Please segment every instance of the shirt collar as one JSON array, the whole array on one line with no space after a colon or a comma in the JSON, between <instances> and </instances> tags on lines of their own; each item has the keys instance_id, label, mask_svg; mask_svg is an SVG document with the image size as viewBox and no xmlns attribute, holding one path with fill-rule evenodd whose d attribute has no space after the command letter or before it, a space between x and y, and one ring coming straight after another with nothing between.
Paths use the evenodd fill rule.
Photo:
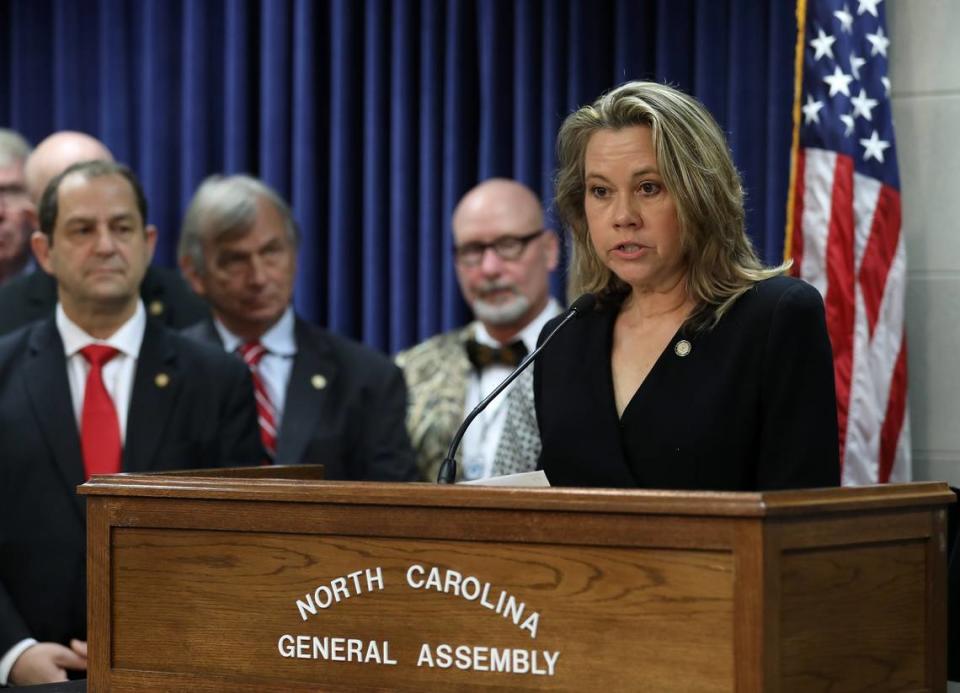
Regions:
<instances>
[{"instance_id":1,"label":"shirt collar","mask_svg":"<svg viewBox=\"0 0 960 693\"><path fill-rule=\"evenodd\" d=\"M261 344L270 354L287 357L293 357L296 353L296 344L294 332L295 321L292 307L289 305L279 320L258 339ZM223 343L225 350L232 353L246 341L234 334L218 319L214 317L214 325Z\"/></svg>"},{"instance_id":2,"label":"shirt collar","mask_svg":"<svg viewBox=\"0 0 960 693\"><path fill-rule=\"evenodd\" d=\"M111 346L127 356L137 359L142 343L146 326L146 314L142 301L138 301L134 314L109 337L105 339L96 339L69 318L58 301L55 313L55 321L63 343L66 357L71 357L77 353L83 348L92 344L98 344Z\"/></svg>"},{"instance_id":3,"label":"shirt collar","mask_svg":"<svg viewBox=\"0 0 960 693\"><path fill-rule=\"evenodd\" d=\"M561 306L552 296L543 310L510 341L522 340L528 351L531 352L535 349L539 335L546 323L561 312ZM492 337L482 323L478 321L475 332L475 338L479 343L491 346L500 346L499 342Z\"/></svg>"}]
</instances>

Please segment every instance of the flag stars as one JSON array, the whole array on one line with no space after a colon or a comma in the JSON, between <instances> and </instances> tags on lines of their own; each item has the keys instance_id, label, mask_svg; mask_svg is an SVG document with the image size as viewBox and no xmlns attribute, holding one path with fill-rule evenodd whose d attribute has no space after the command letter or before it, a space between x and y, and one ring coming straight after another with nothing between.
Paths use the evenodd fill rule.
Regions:
<instances>
[{"instance_id":1,"label":"flag stars","mask_svg":"<svg viewBox=\"0 0 960 693\"><path fill-rule=\"evenodd\" d=\"M890 42L883 32L883 27L879 26L875 34L866 33L866 37L871 45L871 57L879 54L887 58L887 54L886 52Z\"/></svg>"},{"instance_id":2,"label":"flag stars","mask_svg":"<svg viewBox=\"0 0 960 693\"><path fill-rule=\"evenodd\" d=\"M849 5L845 4L842 10L835 11L833 14L840 22L841 26L841 31L847 33L852 33L852 26L854 18L849 9Z\"/></svg>"},{"instance_id":3,"label":"flag stars","mask_svg":"<svg viewBox=\"0 0 960 693\"><path fill-rule=\"evenodd\" d=\"M859 71L862 66L866 64L866 59L859 57L856 53L850 52L850 69L855 79L860 80L860 73Z\"/></svg>"},{"instance_id":4,"label":"flag stars","mask_svg":"<svg viewBox=\"0 0 960 693\"><path fill-rule=\"evenodd\" d=\"M859 3L857 12L858 16L868 12L874 17L878 17L877 5L883 0L858 0Z\"/></svg>"},{"instance_id":5,"label":"flag stars","mask_svg":"<svg viewBox=\"0 0 960 693\"><path fill-rule=\"evenodd\" d=\"M878 105L878 100L867 97L865 90L861 88L859 94L851 98L851 103L853 106L853 117L861 116L868 121L872 121L872 109Z\"/></svg>"},{"instance_id":6,"label":"flag stars","mask_svg":"<svg viewBox=\"0 0 960 693\"><path fill-rule=\"evenodd\" d=\"M836 38L825 33L822 28L818 28L818 37L810 41L810 44L815 50L814 60L816 61L825 56L834 59L832 48L832 44L836 41Z\"/></svg>"},{"instance_id":7,"label":"flag stars","mask_svg":"<svg viewBox=\"0 0 960 693\"><path fill-rule=\"evenodd\" d=\"M886 76L881 76L881 83L883 84L885 91L885 96L888 97L890 96L891 88L891 83L890 79Z\"/></svg>"},{"instance_id":8,"label":"flag stars","mask_svg":"<svg viewBox=\"0 0 960 693\"><path fill-rule=\"evenodd\" d=\"M874 130L870 138L860 139L860 143L864 148L863 160L867 161L874 158L882 164L884 161L884 151L891 146L889 142L879 139L878 132Z\"/></svg>"},{"instance_id":9,"label":"flag stars","mask_svg":"<svg viewBox=\"0 0 960 693\"><path fill-rule=\"evenodd\" d=\"M841 114L839 117L845 126L844 136L849 137L853 133L855 124L855 120L853 114Z\"/></svg>"},{"instance_id":10,"label":"flag stars","mask_svg":"<svg viewBox=\"0 0 960 693\"><path fill-rule=\"evenodd\" d=\"M841 93L848 97L850 96L849 85L853 78L851 75L844 74L839 66L836 66L833 74L823 78L823 81L829 85L829 96L834 97L836 94Z\"/></svg>"},{"instance_id":11,"label":"flag stars","mask_svg":"<svg viewBox=\"0 0 960 693\"><path fill-rule=\"evenodd\" d=\"M802 108L805 124L815 123L819 124L819 112L824 106L823 102L813 99L812 95L808 94L807 97L807 102Z\"/></svg>"}]
</instances>

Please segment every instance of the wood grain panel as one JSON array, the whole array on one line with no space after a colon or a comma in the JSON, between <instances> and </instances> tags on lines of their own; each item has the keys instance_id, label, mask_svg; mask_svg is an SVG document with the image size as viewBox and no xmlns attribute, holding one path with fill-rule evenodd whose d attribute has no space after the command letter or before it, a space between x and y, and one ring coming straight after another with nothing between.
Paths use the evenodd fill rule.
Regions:
<instances>
[{"instance_id":1,"label":"wood grain panel","mask_svg":"<svg viewBox=\"0 0 960 693\"><path fill-rule=\"evenodd\" d=\"M277 645L280 635L338 636L389 642L390 657L398 661L389 680L425 690L469 685L559 690L656 691L733 690L733 575L731 555L717 552L624 549L580 546L549 547L473 541L468 547L451 542L305 535L116 528L113 537L113 666L121 670L207 674L233 681L250 681L263 674L267 662L273 676L303 683L372 686L384 680L384 665L281 658ZM560 652L554 677L416 667L422 643L488 646ZM525 614L540 613L536 637L478 602L434 590L410 588L405 571L413 564L452 569L492 585L487 603L496 604L501 589L525 603ZM368 592L361 576L361 591L302 621L296 602L338 576L380 566L385 588Z\"/></svg>"},{"instance_id":2,"label":"wood grain panel","mask_svg":"<svg viewBox=\"0 0 960 693\"><path fill-rule=\"evenodd\" d=\"M786 553L782 558L782 669L785 691L840 693L844 691L902 691L927 689L925 652L927 647L926 562L926 542L911 542Z\"/></svg>"}]
</instances>

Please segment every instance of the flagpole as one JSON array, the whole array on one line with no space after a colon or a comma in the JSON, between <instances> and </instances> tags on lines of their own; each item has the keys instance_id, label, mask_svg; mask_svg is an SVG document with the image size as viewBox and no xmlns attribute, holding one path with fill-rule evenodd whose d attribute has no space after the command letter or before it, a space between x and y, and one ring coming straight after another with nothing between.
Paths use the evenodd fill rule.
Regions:
<instances>
[{"instance_id":1,"label":"flagpole","mask_svg":"<svg viewBox=\"0 0 960 693\"><path fill-rule=\"evenodd\" d=\"M797 0L796 13L798 31L795 52L795 74L793 108L793 126L790 169L784 247L784 261L792 260L793 250L793 245L792 241L795 224L795 206L797 163L799 144L800 116L801 108L804 56L804 48L806 13L806 0Z\"/></svg>"}]
</instances>

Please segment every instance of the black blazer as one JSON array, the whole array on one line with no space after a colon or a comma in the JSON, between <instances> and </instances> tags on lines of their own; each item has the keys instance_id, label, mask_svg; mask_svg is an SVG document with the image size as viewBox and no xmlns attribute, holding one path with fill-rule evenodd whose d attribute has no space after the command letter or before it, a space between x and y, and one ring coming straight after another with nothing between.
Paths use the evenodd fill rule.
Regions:
<instances>
[{"instance_id":1,"label":"black blazer","mask_svg":"<svg viewBox=\"0 0 960 693\"><path fill-rule=\"evenodd\" d=\"M618 419L610 367L613 327L620 305L601 307L559 332L535 366L535 402L543 446L540 463L553 485L722 490L758 490L839 485L839 445L832 358L821 297L811 285L784 276L758 283L739 299L712 330L691 335L679 330ZM689 355L679 356L675 346L684 338L690 343ZM556 319L544 327L541 337L557 323Z\"/></svg>"},{"instance_id":2,"label":"black blazer","mask_svg":"<svg viewBox=\"0 0 960 693\"><path fill-rule=\"evenodd\" d=\"M323 464L325 479L401 481L418 480L419 476L405 423L407 400L406 386L400 369L383 355L363 345L296 318L294 335L297 349L284 402L283 415L277 443L276 464ZM187 336L224 348L212 320L206 320L184 331Z\"/></svg>"},{"instance_id":3,"label":"black blazer","mask_svg":"<svg viewBox=\"0 0 960 693\"><path fill-rule=\"evenodd\" d=\"M171 270L150 265L147 270L139 292L150 317L176 329L181 329L194 324L209 315L205 302L190 289L179 274ZM58 299L56 280L39 268L32 273L19 277L0 287L0 335L4 335L18 328L38 320L52 316Z\"/></svg>"},{"instance_id":4,"label":"black blazer","mask_svg":"<svg viewBox=\"0 0 960 693\"><path fill-rule=\"evenodd\" d=\"M66 643L71 637L86 638L85 543L85 503L74 491L84 480L79 435L72 406L62 340L52 318L0 338L0 656L24 637ZM149 319L138 359L128 415L123 458L123 471L146 471L256 464L262 459L250 373L241 363L206 345L197 344Z\"/></svg>"}]
</instances>

